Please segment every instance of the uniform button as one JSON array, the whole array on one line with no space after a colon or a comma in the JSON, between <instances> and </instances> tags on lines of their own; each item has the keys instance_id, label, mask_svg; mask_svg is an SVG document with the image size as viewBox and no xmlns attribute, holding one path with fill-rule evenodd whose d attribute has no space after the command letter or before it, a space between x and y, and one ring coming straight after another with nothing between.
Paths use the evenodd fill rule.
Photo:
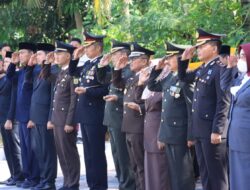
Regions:
<instances>
[{"instance_id":1,"label":"uniform button","mask_svg":"<svg viewBox=\"0 0 250 190\"><path fill-rule=\"evenodd\" d=\"M176 125L176 122L173 122L174 125Z\"/></svg>"},{"instance_id":2,"label":"uniform button","mask_svg":"<svg viewBox=\"0 0 250 190\"><path fill-rule=\"evenodd\" d=\"M130 97L130 94L127 96Z\"/></svg>"},{"instance_id":3,"label":"uniform button","mask_svg":"<svg viewBox=\"0 0 250 190\"><path fill-rule=\"evenodd\" d=\"M78 97L77 101L79 102L80 100Z\"/></svg>"},{"instance_id":4,"label":"uniform button","mask_svg":"<svg viewBox=\"0 0 250 190\"><path fill-rule=\"evenodd\" d=\"M91 104L93 103L89 103L89 106L93 105Z\"/></svg>"},{"instance_id":5,"label":"uniform button","mask_svg":"<svg viewBox=\"0 0 250 190\"><path fill-rule=\"evenodd\" d=\"M192 113L193 112L196 110L192 109Z\"/></svg>"},{"instance_id":6,"label":"uniform button","mask_svg":"<svg viewBox=\"0 0 250 190\"><path fill-rule=\"evenodd\" d=\"M55 99L53 99L53 102L55 102Z\"/></svg>"},{"instance_id":7,"label":"uniform button","mask_svg":"<svg viewBox=\"0 0 250 190\"><path fill-rule=\"evenodd\" d=\"M161 120L162 124L164 120L162 118Z\"/></svg>"},{"instance_id":8,"label":"uniform button","mask_svg":"<svg viewBox=\"0 0 250 190\"><path fill-rule=\"evenodd\" d=\"M146 120L144 120L144 123L146 123Z\"/></svg>"},{"instance_id":9,"label":"uniform button","mask_svg":"<svg viewBox=\"0 0 250 190\"><path fill-rule=\"evenodd\" d=\"M117 111L120 109L116 108L116 112Z\"/></svg>"},{"instance_id":10,"label":"uniform button","mask_svg":"<svg viewBox=\"0 0 250 190\"><path fill-rule=\"evenodd\" d=\"M62 111L64 111L64 108L61 108Z\"/></svg>"},{"instance_id":11,"label":"uniform button","mask_svg":"<svg viewBox=\"0 0 250 190\"><path fill-rule=\"evenodd\" d=\"M53 111L56 109L52 108Z\"/></svg>"},{"instance_id":12,"label":"uniform button","mask_svg":"<svg viewBox=\"0 0 250 190\"><path fill-rule=\"evenodd\" d=\"M162 109L162 112L164 112L164 109Z\"/></svg>"},{"instance_id":13,"label":"uniform button","mask_svg":"<svg viewBox=\"0 0 250 190\"><path fill-rule=\"evenodd\" d=\"M205 117L208 118L208 114L206 114Z\"/></svg>"},{"instance_id":14,"label":"uniform button","mask_svg":"<svg viewBox=\"0 0 250 190\"><path fill-rule=\"evenodd\" d=\"M169 89L167 89L167 92L169 92Z\"/></svg>"},{"instance_id":15,"label":"uniform button","mask_svg":"<svg viewBox=\"0 0 250 190\"><path fill-rule=\"evenodd\" d=\"M164 99L164 102L168 101L166 100L168 99Z\"/></svg>"},{"instance_id":16,"label":"uniform button","mask_svg":"<svg viewBox=\"0 0 250 190\"><path fill-rule=\"evenodd\" d=\"M194 99L195 103L197 100L198 99Z\"/></svg>"},{"instance_id":17,"label":"uniform button","mask_svg":"<svg viewBox=\"0 0 250 190\"><path fill-rule=\"evenodd\" d=\"M197 88L196 91L199 91L199 88Z\"/></svg>"},{"instance_id":18,"label":"uniform button","mask_svg":"<svg viewBox=\"0 0 250 190\"><path fill-rule=\"evenodd\" d=\"M124 111L124 114L126 114L126 111Z\"/></svg>"},{"instance_id":19,"label":"uniform button","mask_svg":"<svg viewBox=\"0 0 250 190\"><path fill-rule=\"evenodd\" d=\"M112 92L112 90L109 91Z\"/></svg>"}]
</instances>

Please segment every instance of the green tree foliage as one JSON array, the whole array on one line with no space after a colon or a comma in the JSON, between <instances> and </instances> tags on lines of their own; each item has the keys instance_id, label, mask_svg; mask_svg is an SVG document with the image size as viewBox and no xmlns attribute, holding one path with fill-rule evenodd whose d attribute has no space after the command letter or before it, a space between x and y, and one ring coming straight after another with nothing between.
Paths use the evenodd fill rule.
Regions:
<instances>
[{"instance_id":1,"label":"green tree foliage","mask_svg":"<svg viewBox=\"0 0 250 190\"><path fill-rule=\"evenodd\" d=\"M66 39L71 35L81 37L81 28L79 28L79 22L84 29L95 33L104 34L108 36L106 40L106 50L109 49L110 39L115 39L125 41L137 41L153 49L157 50L159 56L164 54L164 41L171 41L177 43L193 44L196 36L196 28L202 28L211 32L228 34L224 42L230 45L235 46L245 41L249 41L249 29L243 28L248 26L246 18L250 11L250 7L247 3L242 6L242 2L238 0L25 0L6 0L1 1L0 24L1 30L0 37L0 41L10 41L13 45L21 40L48 41L50 42L56 39ZM75 16L78 15L78 22Z\"/></svg>"}]
</instances>

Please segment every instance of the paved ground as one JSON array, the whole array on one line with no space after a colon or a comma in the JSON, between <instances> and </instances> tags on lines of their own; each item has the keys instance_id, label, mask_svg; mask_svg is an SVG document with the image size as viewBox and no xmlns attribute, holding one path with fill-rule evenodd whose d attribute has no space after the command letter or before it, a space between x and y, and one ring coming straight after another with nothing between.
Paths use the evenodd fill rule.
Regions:
<instances>
[{"instance_id":1,"label":"paved ground","mask_svg":"<svg viewBox=\"0 0 250 190\"><path fill-rule=\"evenodd\" d=\"M106 153L108 164L108 182L109 190L117 190L118 184L117 180L115 176L115 171L112 157L111 152L110 144L107 141L106 146ZM83 190L87 190L86 178L86 174L84 165L83 160L84 162L83 155L83 151L81 143L80 145L79 143L78 148L79 152L81 161L81 170L80 189ZM4 149L0 148L0 181L6 180L9 176L8 167L7 169L7 164L4 157L3 150ZM56 185L58 188L62 186L63 181L62 174L60 167L59 166L58 173L58 179L57 177ZM18 190L22 188L3 186L5 185L0 185L0 189L3 190ZM197 184L196 190L202 190L202 189L200 184Z\"/></svg>"}]
</instances>

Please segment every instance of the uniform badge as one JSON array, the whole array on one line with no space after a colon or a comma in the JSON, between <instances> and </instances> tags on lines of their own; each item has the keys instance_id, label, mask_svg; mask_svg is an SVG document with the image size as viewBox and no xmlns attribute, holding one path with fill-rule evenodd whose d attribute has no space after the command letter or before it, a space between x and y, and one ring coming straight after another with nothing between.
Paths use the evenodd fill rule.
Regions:
<instances>
[{"instance_id":1,"label":"uniform badge","mask_svg":"<svg viewBox=\"0 0 250 190\"><path fill-rule=\"evenodd\" d=\"M74 78L73 80L73 84L77 85L79 82L78 78Z\"/></svg>"},{"instance_id":2,"label":"uniform badge","mask_svg":"<svg viewBox=\"0 0 250 190\"><path fill-rule=\"evenodd\" d=\"M208 76L205 78L208 80L211 78Z\"/></svg>"},{"instance_id":3,"label":"uniform badge","mask_svg":"<svg viewBox=\"0 0 250 190\"><path fill-rule=\"evenodd\" d=\"M207 74L210 75L212 74L212 69L209 69Z\"/></svg>"},{"instance_id":4,"label":"uniform badge","mask_svg":"<svg viewBox=\"0 0 250 190\"><path fill-rule=\"evenodd\" d=\"M180 96L180 94L181 88L180 88L176 86L171 86L170 89L170 95L176 98L179 98Z\"/></svg>"},{"instance_id":5,"label":"uniform badge","mask_svg":"<svg viewBox=\"0 0 250 190\"><path fill-rule=\"evenodd\" d=\"M88 78L87 83L90 83L90 80Z\"/></svg>"}]
</instances>

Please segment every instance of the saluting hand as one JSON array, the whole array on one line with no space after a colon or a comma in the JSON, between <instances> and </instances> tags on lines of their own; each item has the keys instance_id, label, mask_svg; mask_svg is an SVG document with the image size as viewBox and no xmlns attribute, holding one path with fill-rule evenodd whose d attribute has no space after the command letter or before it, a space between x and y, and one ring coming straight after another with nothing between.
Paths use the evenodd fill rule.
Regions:
<instances>
[{"instance_id":1,"label":"saluting hand","mask_svg":"<svg viewBox=\"0 0 250 190\"><path fill-rule=\"evenodd\" d=\"M74 127L73 126L65 125L64 130L66 133L71 133L74 129Z\"/></svg>"},{"instance_id":2,"label":"saluting hand","mask_svg":"<svg viewBox=\"0 0 250 190\"><path fill-rule=\"evenodd\" d=\"M237 66L237 62L238 62L237 56L233 55L234 56L229 56L227 59L227 68L232 68Z\"/></svg>"},{"instance_id":3,"label":"saluting hand","mask_svg":"<svg viewBox=\"0 0 250 190\"><path fill-rule=\"evenodd\" d=\"M30 57L28 64L28 66L34 66L35 65L37 61L36 58L36 56L38 55L34 54Z\"/></svg>"},{"instance_id":4,"label":"saluting hand","mask_svg":"<svg viewBox=\"0 0 250 190\"><path fill-rule=\"evenodd\" d=\"M110 54L106 54L106 56L105 54L98 65L102 67L104 67L108 65L111 59L112 55Z\"/></svg>"},{"instance_id":5,"label":"saluting hand","mask_svg":"<svg viewBox=\"0 0 250 190\"><path fill-rule=\"evenodd\" d=\"M27 128L31 128L35 127L35 123L32 121L30 119L27 125Z\"/></svg>"},{"instance_id":6,"label":"saluting hand","mask_svg":"<svg viewBox=\"0 0 250 190\"><path fill-rule=\"evenodd\" d=\"M221 137L221 135L217 133L212 133L211 136L211 143L214 144L220 144L222 140Z\"/></svg>"},{"instance_id":7,"label":"saluting hand","mask_svg":"<svg viewBox=\"0 0 250 190\"><path fill-rule=\"evenodd\" d=\"M108 102L113 102L118 100L118 96L116 95L107 95L103 97L104 100Z\"/></svg>"},{"instance_id":8,"label":"saluting hand","mask_svg":"<svg viewBox=\"0 0 250 190\"><path fill-rule=\"evenodd\" d=\"M139 77L138 86L141 86L145 84L145 82L149 79L150 75L150 70L147 66L147 68L143 69L140 73Z\"/></svg>"},{"instance_id":9,"label":"saluting hand","mask_svg":"<svg viewBox=\"0 0 250 190\"><path fill-rule=\"evenodd\" d=\"M13 124L11 120L6 120L4 127L6 130L12 130L13 128Z\"/></svg>"},{"instance_id":10,"label":"saluting hand","mask_svg":"<svg viewBox=\"0 0 250 190\"><path fill-rule=\"evenodd\" d=\"M47 54L45 64L50 64L54 63L55 58L54 57L54 52L51 52Z\"/></svg>"},{"instance_id":11,"label":"saluting hand","mask_svg":"<svg viewBox=\"0 0 250 190\"><path fill-rule=\"evenodd\" d=\"M78 48L74 50L73 57L74 60L76 60L83 56L85 53L85 47L83 46L82 46L78 47Z\"/></svg>"},{"instance_id":12,"label":"saluting hand","mask_svg":"<svg viewBox=\"0 0 250 190\"><path fill-rule=\"evenodd\" d=\"M75 93L79 95L79 94L83 94L86 93L86 88L82 87L76 87L75 89Z\"/></svg>"},{"instance_id":13,"label":"saluting hand","mask_svg":"<svg viewBox=\"0 0 250 190\"><path fill-rule=\"evenodd\" d=\"M51 130L54 129L55 126L54 125L51 121L48 121L47 124L47 130Z\"/></svg>"},{"instance_id":14,"label":"saluting hand","mask_svg":"<svg viewBox=\"0 0 250 190\"><path fill-rule=\"evenodd\" d=\"M166 57L163 57L163 58L159 60L158 64L156 65L155 70L159 70L164 68L168 63L168 61Z\"/></svg>"},{"instance_id":15,"label":"saluting hand","mask_svg":"<svg viewBox=\"0 0 250 190\"><path fill-rule=\"evenodd\" d=\"M11 62L16 65L19 61L19 53L18 52L14 52L12 55Z\"/></svg>"},{"instance_id":16,"label":"saluting hand","mask_svg":"<svg viewBox=\"0 0 250 190\"><path fill-rule=\"evenodd\" d=\"M121 56L118 61L114 66L116 67L114 68L119 70L125 68L126 64L127 66L128 60L127 56Z\"/></svg>"},{"instance_id":17,"label":"saluting hand","mask_svg":"<svg viewBox=\"0 0 250 190\"><path fill-rule=\"evenodd\" d=\"M165 148L165 143L161 142L162 141L157 141L157 145L159 150L164 150Z\"/></svg>"},{"instance_id":18,"label":"saluting hand","mask_svg":"<svg viewBox=\"0 0 250 190\"><path fill-rule=\"evenodd\" d=\"M181 60L185 61L183 60L189 60L193 58L194 56L194 55L196 48L197 47L193 46L192 47L185 49L185 50L182 55Z\"/></svg>"}]
</instances>

